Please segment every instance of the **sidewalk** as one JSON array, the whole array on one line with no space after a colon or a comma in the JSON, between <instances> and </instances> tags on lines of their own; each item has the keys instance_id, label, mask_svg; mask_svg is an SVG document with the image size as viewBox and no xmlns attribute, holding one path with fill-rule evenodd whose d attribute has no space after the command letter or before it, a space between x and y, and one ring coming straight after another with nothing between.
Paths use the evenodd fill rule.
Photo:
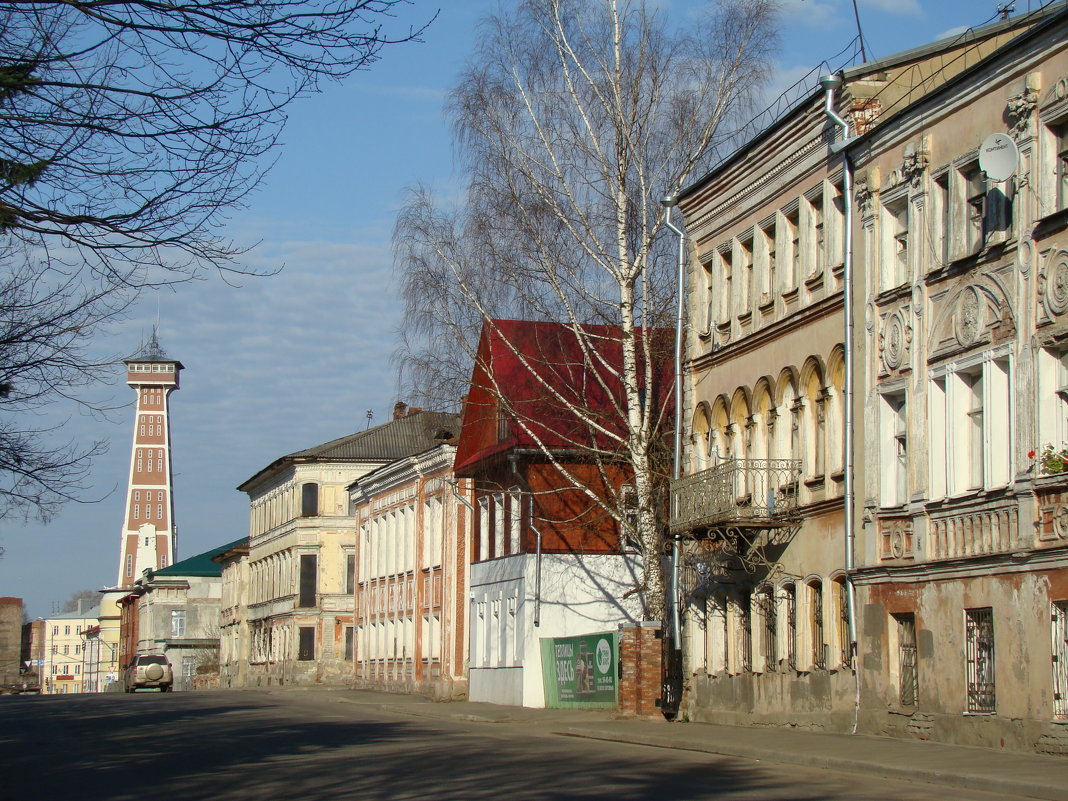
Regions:
<instances>
[{"instance_id":1,"label":"sidewalk","mask_svg":"<svg viewBox=\"0 0 1068 801\"><path fill-rule=\"evenodd\" d=\"M418 696L363 691L340 691L346 702L374 706L386 711L420 717L498 724L527 723L561 735L706 753L858 773L875 776L967 788L1030 798L1068 801L1068 758L860 735L834 734L775 728L755 728L696 723L670 723L660 720L621 719L607 711L529 709L474 702L434 702Z\"/></svg>"}]
</instances>

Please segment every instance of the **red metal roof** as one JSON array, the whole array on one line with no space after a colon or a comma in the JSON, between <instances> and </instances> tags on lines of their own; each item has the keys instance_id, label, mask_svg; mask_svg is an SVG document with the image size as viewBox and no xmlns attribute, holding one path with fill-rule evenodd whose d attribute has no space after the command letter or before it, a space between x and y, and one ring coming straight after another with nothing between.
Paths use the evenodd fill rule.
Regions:
<instances>
[{"instance_id":1,"label":"red metal roof","mask_svg":"<svg viewBox=\"0 0 1068 801\"><path fill-rule=\"evenodd\" d=\"M584 325L581 337L570 327L559 323L492 319L483 326L457 448L455 470L460 475L479 462L515 448L587 449L621 450L617 437L624 431L621 328L607 325ZM673 371L671 330L658 329L654 340L653 391L647 399L659 415L670 414ZM498 412L502 405L509 412L504 439L499 436ZM639 365L640 388L644 389L644 360ZM640 329L634 334L640 339L643 335Z\"/></svg>"}]
</instances>

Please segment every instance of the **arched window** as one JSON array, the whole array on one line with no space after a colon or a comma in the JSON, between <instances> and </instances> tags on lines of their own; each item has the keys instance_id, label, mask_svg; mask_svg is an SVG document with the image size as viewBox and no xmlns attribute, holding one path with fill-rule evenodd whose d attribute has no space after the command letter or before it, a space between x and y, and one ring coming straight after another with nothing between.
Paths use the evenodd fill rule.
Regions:
<instances>
[{"instance_id":1,"label":"arched window","mask_svg":"<svg viewBox=\"0 0 1068 801\"><path fill-rule=\"evenodd\" d=\"M306 517L318 516L319 512L319 503L318 484L310 482L302 484L301 493L301 516Z\"/></svg>"},{"instance_id":2,"label":"arched window","mask_svg":"<svg viewBox=\"0 0 1068 801\"><path fill-rule=\"evenodd\" d=\"M712 445L711 440L711 426L707 406L701 404L695 414L692 429L692 449L691 468L694 472L698 472L709 467L709 456Z\"/></svg>"}]
</instances>

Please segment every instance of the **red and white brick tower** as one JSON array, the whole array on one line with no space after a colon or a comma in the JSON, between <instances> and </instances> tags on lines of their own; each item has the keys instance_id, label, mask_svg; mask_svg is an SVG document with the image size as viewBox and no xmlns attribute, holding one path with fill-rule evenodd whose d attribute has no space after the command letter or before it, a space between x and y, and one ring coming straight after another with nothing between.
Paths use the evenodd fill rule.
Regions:
<instances>
[{"instance_id":1,"label":"red and white brick tower","mask_svg":"<svg viewBox=\"0 0 1068 801\"><path fill-rule=\"evenodd\" d=\"M176 531L173 514L169 399L171 392L179 388L179 374L184 365L168 357L161 349L155 328L148 342L138 353L124 361L127 367L127 382L138 394L136 407L130 468L117 587L130 586L146 569L157 570L174 564L176 553Z\"/></svg>"}]
</instances>

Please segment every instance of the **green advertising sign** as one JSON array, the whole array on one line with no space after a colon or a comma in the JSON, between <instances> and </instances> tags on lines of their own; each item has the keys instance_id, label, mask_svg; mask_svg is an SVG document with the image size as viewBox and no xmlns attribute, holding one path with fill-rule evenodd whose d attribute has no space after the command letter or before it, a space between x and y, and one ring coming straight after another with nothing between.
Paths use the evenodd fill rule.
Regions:
<instances>
[{"instance_id":1,"label":"green advertising sign","mask_svg":"<svg viewBox=\"0 0 1068 801\"><path fill-rule=\"evenodd\" d=\"M618 638L616 631L564 638L541 638L541 647L546 706L550 708L593 707L613 707L617 706Z\"/></svg>"}]
</instances>

